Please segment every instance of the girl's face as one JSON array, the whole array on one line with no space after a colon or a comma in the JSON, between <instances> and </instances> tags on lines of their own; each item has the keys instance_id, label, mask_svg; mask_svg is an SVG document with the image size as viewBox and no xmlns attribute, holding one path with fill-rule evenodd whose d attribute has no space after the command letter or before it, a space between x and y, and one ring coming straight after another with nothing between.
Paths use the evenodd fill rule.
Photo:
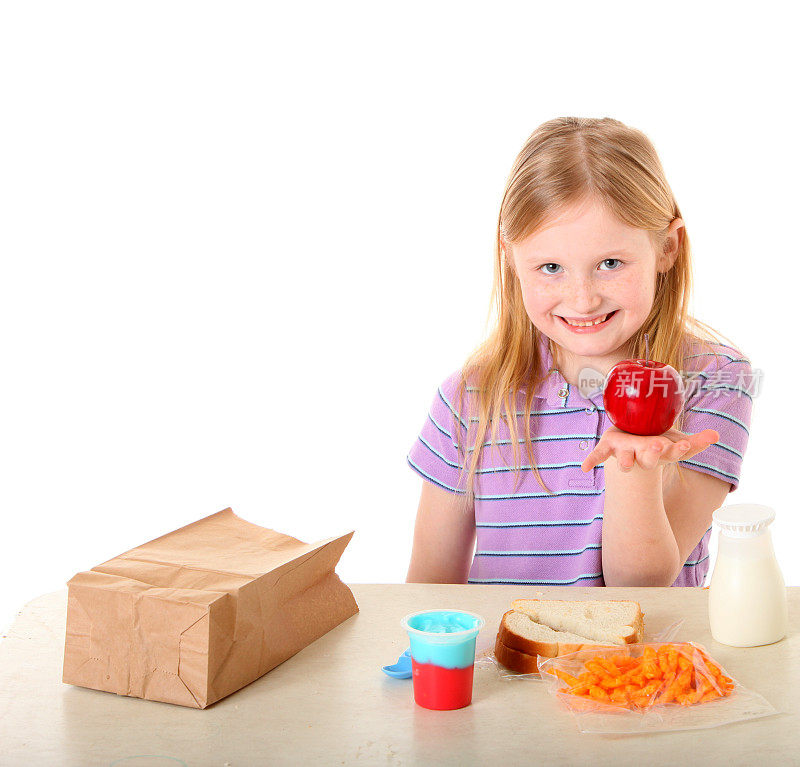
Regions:
<instances>
[{"instance_id":1,"label":"girl's face","mask_svg":"<svg viewBox=\"0 0 800 767\"><path fill-rule=\"evenodd\" d=\"M621 222L594 200L590 200L554 219L512 248L515 271L519 279L525 308L529 317L538 330L553 340L564 357L561 372L570 382L582 367L591 366L604 374L617 362L626 357L625 344L643 324L650 312L653 303L657 271L667 271L674 260L680 240L681 219L675 219L670 227L666 254L657 256L647 231L631 227ZM608 315L607 320L589 332L584 329L571 329L565 319L587 321Z\"/></svg>"}]
</instances>

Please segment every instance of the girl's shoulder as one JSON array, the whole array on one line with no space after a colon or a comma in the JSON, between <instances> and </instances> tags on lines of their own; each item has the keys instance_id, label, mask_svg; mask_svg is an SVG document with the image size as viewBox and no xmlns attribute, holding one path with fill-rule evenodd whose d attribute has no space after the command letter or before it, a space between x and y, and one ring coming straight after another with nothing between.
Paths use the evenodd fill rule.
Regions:
<instances>
[{"instance_id":1,"label":"girl's shoulder","mask_svg":"<svg viewBox=\"0 0 800 767\"><path fill-rule=\"evenodd\" d=\"M457 369L448 374L444 379L440 380L434 399L433 410L442 413L450 412L453 416L459 416L467 411L467 405L474 396L472 386L468 379L464 378L463 369Z\"/></svg>"},{"instance_id":2,"label":"girl's shoulder","mask_svg":"<svg viewBox=\"0 0 800 767\"><path fill-rule=\"evenodd\" d=\"M750 399L757 394L760 383L760 371L754 371L748 358L740 349L728 344L695 338L684 355L681 376L684 382L686 394L685 409L690 410L708 398L714 399L712 405L714 409L720 409L726 401L722 394L738 392Z\"/></svg>"},{"instance_id":3,"label":"girl's shoulder","mask_svg":"<svg viewBox=\"0 0 800 767\"><path fill-rule=\"evenodd\" d=\"M726 368L730 369L737 368L750 368L751 361L741 350L731 345L690 336L685 343L685 351L682 358L683 370L688 373L710 372Z\"/></svg>"},{"instance_id":4,"label":"girl's shoulder","mask_svg":"<svg viewBox=\"0 0 800 767\"><path fill-rule=\"evenodd\" d=\"M459 407L460 402L465 404L475 400L477 396L478 386L474 375L467 374L462 367L448 374L445 378L439 385L439 393L446 403L463 412L463 408Z\"/></svg>"}]
</instances>

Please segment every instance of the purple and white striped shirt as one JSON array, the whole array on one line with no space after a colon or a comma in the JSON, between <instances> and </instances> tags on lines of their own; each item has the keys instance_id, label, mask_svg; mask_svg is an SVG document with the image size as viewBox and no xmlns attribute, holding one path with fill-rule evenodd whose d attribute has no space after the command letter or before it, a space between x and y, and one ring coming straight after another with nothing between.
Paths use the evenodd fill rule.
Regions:
<instances>
[{"instance_id":1,"label":"purple and white striped shirt","mask_svg":"<svg viewBox=\"0 0 800 767\"><path fill-rule=\"evenodd\" d=\"M516 414L521 468L520 483L514 492L513 453L505 420L501 418L497 428L498 447L489 448L488 432L475 475L476 547L467 583L603 586L601 546L605 482L602 464L583 474L579 466L611 423L604 410L602 391L586 398L554 369L539 387L533 399L531 431L536 462L542 479L554 495L548 495L537 481L529 465L524 444L524 391L517 391ZM711 344L721 359L699 349L685 357L683 373L696 370L696 387L687 390L685 432L694 434L709 427L721 435L717 443L680 464L685 468L710 474L731 483L731 493L738 486L743 456L748 442L752 400L752 372L749 361L729 345ZM445 379L435 395L426 420L406 459L411 467L426 480L451 492L464 493L464 484L457 485L460 466L456 439L465 440L467 420L460 415L460 434L453 435L453 415L459 406L456 391L459 380L458 370ZM702 586L709 567L708 543L711 533L710 526L689 556L673 586ZM546 371L553 363L546 338L542 337L539 352ZM474 398L469 387L464 398L465 413L477 424L477 409L469 409Z\"/></svg>"}]
</instances>

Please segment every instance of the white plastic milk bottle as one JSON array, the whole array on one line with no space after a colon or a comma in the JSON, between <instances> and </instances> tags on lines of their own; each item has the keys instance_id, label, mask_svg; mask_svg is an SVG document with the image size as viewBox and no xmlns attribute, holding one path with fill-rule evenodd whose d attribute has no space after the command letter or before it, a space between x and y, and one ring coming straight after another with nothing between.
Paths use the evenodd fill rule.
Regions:
<instances>
[{"instance_id":1,"label":"white plastic milk bottle","mask_svg":"<svg viewBox=\"0 0 800 767\"><path fill-rule=\"evenodd\" d=\"M785 583L776 558L768 525L775 519L775 511L771 507L754 504L736 504L723 507L714 512L712 519L720 526L718 554L708 591L709 622L712 635L717 642L734 647L752 647L774 643L786 636L788 625L788 609Z\"/></svg>"}]
</instances>

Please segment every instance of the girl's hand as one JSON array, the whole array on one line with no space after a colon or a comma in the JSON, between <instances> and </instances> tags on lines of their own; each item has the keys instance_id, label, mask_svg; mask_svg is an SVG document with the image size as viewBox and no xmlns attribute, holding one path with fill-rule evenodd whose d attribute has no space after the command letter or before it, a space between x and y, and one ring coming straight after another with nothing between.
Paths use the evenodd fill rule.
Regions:
<instances>
[{"instance_id":1,"label":"girl's hand","mask_svg":"<svg viewBox=\"0 0 800 767\"><path fill-rule=\"evenodd\" d=\"M611 425L603 434L598 444L586 457L581 465L581 470L586 473L595 466L604 463L606 459L613 455L622 471L631 471L635 462L645 469L652 469L659 465L674 463L688 458L702 451L719 440L720 436L714 429L707 429L695 434L687 434L675 429L671 429L661 435L645 436L630 434Z\"/></svg>"}]
</instances>

